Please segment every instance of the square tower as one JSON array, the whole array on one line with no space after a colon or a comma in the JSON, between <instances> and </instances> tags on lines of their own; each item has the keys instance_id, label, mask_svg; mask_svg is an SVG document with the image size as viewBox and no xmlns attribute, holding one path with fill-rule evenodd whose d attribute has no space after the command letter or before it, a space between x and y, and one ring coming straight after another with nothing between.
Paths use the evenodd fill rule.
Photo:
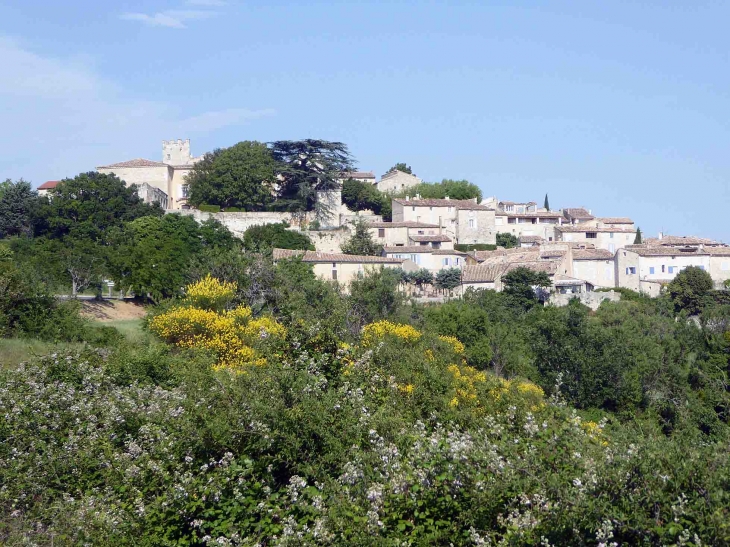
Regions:
<instances>
[{"instance_id":1,"label":"square tower","mask_svg":"<svg viewBox=\"0 0 730 547\"><path fill-rule=\"evenodd\" d=\"M194 163L190 150L190 139L178 139L176 140L162 141L162 162L171 165L188 165Z\"/></svg>"}]
</instances>

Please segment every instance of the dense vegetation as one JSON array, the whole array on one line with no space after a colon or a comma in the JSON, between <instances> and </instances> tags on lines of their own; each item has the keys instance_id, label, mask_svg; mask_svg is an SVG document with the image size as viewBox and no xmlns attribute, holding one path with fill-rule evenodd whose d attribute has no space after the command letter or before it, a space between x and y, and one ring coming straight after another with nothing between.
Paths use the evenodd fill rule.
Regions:
<instances>
[{"instance_id":1,"label":"dense vegetation","mask_svg":"<svg viewBox=\"0 0 730 547\"><path fill-rule=\"evenodd\" d=\"M91 173L63 182L48 201L19 182L0 185L0 206L13 212L3 225L7 238L0 243L0 336L73 343L71 347L0 371L0 542L6 544L73 545L727 545L730 541L730 392L730 301L726 291L713 291L706 271L687 267L656 300L623 289L621 302L606 302L594 313L575 301L563 309L541 305L549 278L519 267L504 277L505 291L470 291L461 299L424 307L409 301L399 289L405 282L448 289L458 282L459 270L445 270L435 277L426 271L372 270L344 287L316 278L310 266L296 259L273 263L266 249L281 243L283 226L255 230L241 243L215 221L204 224L145 205L115 177ZM77 301L55 298L58 285L73 283L77 291L108 278L153 300L144 341L127 340L114 329L93 327L79 317Z\"/></svg>"}]
</instances>

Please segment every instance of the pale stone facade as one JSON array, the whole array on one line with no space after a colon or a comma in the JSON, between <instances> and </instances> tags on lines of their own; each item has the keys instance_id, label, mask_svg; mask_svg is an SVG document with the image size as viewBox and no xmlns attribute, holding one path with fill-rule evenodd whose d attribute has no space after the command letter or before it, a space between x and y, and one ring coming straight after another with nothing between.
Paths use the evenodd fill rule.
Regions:
<instances>
[{"instance_id":1,"label":"pale stone facade","mask_svg":"<svg viewBox=\"0 0 730 547\"><path fill-rule=\"evenodd\" d=\"M369 223L369 231L374 241L384 247L397 247L407 246L411 243L410 235L439 235L439 226L435 224L422 223L409 221L410 222L389 222L377 221Z\"/></svg>"},{"instance_id":2,"label":"pale stone facade","mask_svg":"<svg viewBox=\"0 0 730 547\"><path fill-rule=\"evenodd\" d=\"M614 252L634 243L636 236L636 230L632 228L620 226L592 226L586 223L576 225L556 226L555 231L556 241L561 241L594 245L596 248L603 249Z\"/></svg>"},{"instance_id":3,"label":"pale stone facade","mask_svg":"<svg viewBox=\"0 0 730 547\"><path fill-rule=\"evenodd\" d=\"M573 249L572 254L572 275L577 278L585 280L589 282L597 288L612 288L616 286L615 265L615 258L614 253L603 249Z\"/></svg>"},{"instance_id":4,"label":"pale stone facade","mask_svg":"<svg viewBox=\"0 0 730 547\"><path fill-rule=\"evenodd\" d=\"M187 199L187 192L185 178L193 166L202 157L193 157L190 150L190 140L179 140L162 141L162 162L158 162L141 158L97 167L97 172L109 174L114 174L129 186L133 184L139 186L146 184L155 187L167 195L167 209L178 210L186 207Z\"/></svg>"},{"instance_id":5,"label":"pale stone facade","mask_svg":"<svg viewBox=\"0 0 730 547\"><path fill-rule=\"evenodd\" d=\"M643 286L648 283L659 284L665 284L671 281L681 271L689 266L695 266L710 272L710 254L702 249L696 249L664 248L646 245L633 245L620 250L616 253L616 270L617 286L631 289L637 291L653 291L655 287Z\"/></svg>"},{"instance_id":6,"label":"pale stone facade","mask_svg":"<svg viewBox=\"0 0 730 547\"><path fill-rule=\"evenodd\" d=\"M548 211L514 212L508 212L499 210L495 212L495 229L497 233L508 233L514 235L519 238L524 237L539 237L548 242L556 241L555 230L556 226L561 225L564 219L560 213Z\"/></svg>"},{"instance_id":7,"label":"pale stone facade","mask_svg":"<svg viewBox=\"0 0 730 547\"><path fill-rule=\"evenodd\" d=\"M423 182L422 180L414 175L403 172L398 170L394 170L382 176L380 181L376 182L375 184L378 190L385 193L396 193L413 187Z\"/></svg>"},{"instance_id":8,"label":"pale stone facade","mask_svg":"<svg viewBox=\"0 0 730 547\"><path fill-rule=\"evenodd\" d=\"M456 268L461 269L466 265L467 259L467 254L462 252L451 249L434 249L428 246L409 246L405 247L385 247L383 251L384 256L393 259L408 260L416 264L417 268L424 268L435 274L443 269Z\"/></svg>"}]
</instances>

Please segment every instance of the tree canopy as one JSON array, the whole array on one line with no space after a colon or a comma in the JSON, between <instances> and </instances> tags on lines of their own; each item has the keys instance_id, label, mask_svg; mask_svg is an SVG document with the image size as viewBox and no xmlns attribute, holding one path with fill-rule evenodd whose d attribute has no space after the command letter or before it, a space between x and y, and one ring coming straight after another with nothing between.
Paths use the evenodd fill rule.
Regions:
<instances>
[{"instance_id":1,"label":"tree canopy","mask_svg":"<svg viewBox=\"0 0 730 547\"><path fill-rule=\"evenodd\" d=\"M411 167L404 163L399 162L388 170L385 174L390 173L396 171L400 171L409 174L413 174Z\"/></svg>"},{"instance_id":2,"label":"tree canopy","mask_svg":"<svg viewBox=\"0 0 730 547\"><path fill-rule=\"evenodd\" d=\"M32 189L30 184L22 179L14 183L8 180L0 184L0 238L12 236L28 236L32 234L39 203L37 192Z\"/></svg>"},{"instance_id":3,"label":"tree canopy","mask_svg":"<svg viewBox=\"0 0 730 547\"><path fill-rule=\"evenodd\" d=\"M519 240L514 234L508 233L496 233L496 245L505 249L517 247L519 244Z\"/></svg>"},{"instance_id":4,"label":"tree canopy","mask_svg":"<svg viewBox=\"0 0 730 547\"><path fill-rule=\"evenodd\" d=\"M363 219L358 219L354 224L354 233L341 247L342 252L345 254L371 256L379 256L382 252L382 247L374 242L367 223Z\"/></svg>"},{"instance_id":5,"label":"tree canopy","mask_svg":"<svg viewBox=\"0 0 730 547\"><path fill-rule=\"evenodd\" d=\"M423 198L432 199L443 199L448 196L450 199L467 200L476 198L479 203L482 199L482 193L480 188L474 184L466 180L460 180L444 179L440 182L436 183L422 183L406 189L398 194L400 197L409 196L411 197L419 195Z\"/></svg>"},{"instance_id":6,"label":"tree canopy","mask_svg":"<svg viewBox=\"0 0 730 547\"><path fill-rule=\"evenodd\" d=\"M539 295L537 289L544 289L551 286L551 281L548 275L544 272L538 272L526 267L518 267L504 275L501 280L504 286L504 293L517 305L528 309L535 305L539 299Z\"/></svg>"},{"instance_id":7,"label":"tree canopy","mask_svg":"<svg viewBox=\"0 0 730 547\"><path fill-rule=\"evenodd\" d=\"M678 310L683 310L691 315L700 312L702 305L702 300L713 287L713 280L708 272L696 266L689 266L680 272L672 281L668 286L668 291Z\"/></svg>"},{"instance_id":8,"label":"tree canopy","mask_svg":"<svg viewBox=\"0 0 730 547\"><path fill-rule=\"evenodd\" d=\"M216 150L205 155L202 160L195 164L186 179L188 190L188 203L196 207L204 204L217 205L223 208L235 207L247 211L264 211L274 202L277 179L278 164L266 144L254 141L244 141L230 147Z\"/></svg>"},{"instance_id":9,"label":"tree canopy","mask_svg":"<svg viewBox=\"0 0 730 547\"><path fill-rule=\"evenodd\" d=\"M270 144L272 156L278 163L277 169L281 179L278 185L278 201L275 205L276 209L294 211L309 211L320 205L317 201L317 192L334 190L339 187L339 181L343 172L353 171L353 159L345 143L313 139L306 139L299 141L277 141Z\"/></svg>"},{"instance_id":10,"label":"tree canopy","mask_svg":"<svg viewBox=\"0 0 730 547\"><path fill-rule=\"evenodd\" d=\"M364 182L352 179L348 179L343 182L342 189L342 202L352 211L370 210L376 215L381 214L384 204L390 202L391 197L378 191L374 185Z\"/></svg>"},{"instance_id":11,"label":"tree canopy","mask_svg":"<svg viewBox=\"0 0 730 547\"><path fill-rule=\"evenodd\" d=\"M308 236L299 232L288 229L288 226L283 223L252 226L245 231L243 237L243 245L246 250L258 252L274 248L308 250L316 250Z\"/></svg>"}]
</instances>

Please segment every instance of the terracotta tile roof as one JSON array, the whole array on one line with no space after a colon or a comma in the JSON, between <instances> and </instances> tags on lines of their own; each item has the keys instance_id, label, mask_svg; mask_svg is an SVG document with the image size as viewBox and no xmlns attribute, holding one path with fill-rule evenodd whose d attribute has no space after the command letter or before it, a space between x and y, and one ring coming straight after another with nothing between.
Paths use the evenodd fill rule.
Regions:
<instances>
[{"instance_id":1,"label":"terracotta tile roof","mask_svg":"<svg viewBox=\"0 0 730 547\"><path fill-rule=\"evenodd\" d=\"M405 206L424 207L455 207L459 209L472 210L493 210L493 208L483 205L477 204L471 200L439 199L417 199L415 198L407 200L403 198L398 198L393 200L395 202Z\"/></svg>"},{"instance_id":2,"label":"terracotta tile roof","mask_svg":"<svg viewBox=\"0 0 730 547\"><path fill-rule=\"evenodd\" d=\"M312 263L328 263L328 262L351 263L386 264L400 264L404 260L377 256L371 256L351 255L339 253L331 253L312 251L293 250L285 249L273 249L273 258L275 261L289 258L301 257L303 262Z\"/></svg>"},{"instance_id":3,"label":"terracotta tile roof","mask_svg":"<svg viewBox=\"0 0 730 547\"><path fill-rule=\"evenodd\" d=\"M630 245L625 247L624 250L633 252L641 256L705 256L709 255L708 249L690 248L683 248L664 246L653 246L645 244L639 245Z\"/></svg>"},{"instance_id":4,"label":"terracotta tile roof","mask_svg":"<svg viewBox=\"0 0 730 547\"><path fill-rule=\"evenodd\" d=\"M619 233L636 233L636 230L632 228L620 227L612 227L606 226L600 227L592 226L570 225L561 225L559 226L555 226L555 230L558 230L562 232L578 233L582 232Z\"/></svg>"},{"instance_id":5,"label":"terracotta tile roof","mask_svg":"<svg viewBox=\"0 0 730 547\"><path fill-rule=\"evenodd\" d=\"M627 217L604 217L596 219L605 224L634 224L633 220Z\"/></svg>"},{"instance_id":6,"label":"terracotta tile roof","mask_svg":"<svg viewBox=\"0 0 730 547\"><path fill-rule=\"evenodd\" d=\"M462 270L462 283L493 283L502 272L502 268L495 265L488 266L476 265L467 265Z\"/></svg>"},{"instance_id":7,"label":"terracotta tile roof","mask_svg":"<svg viewBox=\"0 0 730 547\"><path fill-rule=\"evenodd\" d=\"M57 181L48 181L38 186L37 190L49 190L55 188L61 181L55 180Z\"/></svg>"},{"instance_id":8,"label":"terracotta tile roof","mask_svg":"<svg viewBox=\"0 0 730 547\"><path fill-rule=\"evenodd\" d=\"M536 205L537 203L533 201L529 202L524 202L504 201L499 201L499 204L510 205Z\"/></svg>"},{"instance_id":9,"label":"terracotta tile roof","mask_svg":"<svg viewBox=\"0 0 730 547\"><path fill-rule=\"evenodd\" d=\"M578 284L586 284L587 281L576 278L571 277L563 274L555 274L552 281L554 286L570 286Z\"/></svg>"},{"instance_id":10,"label":"terracotta tile roof","mask_svg":"<svg viewBox=\"0 0 730 547\"><path fill-rule=\"evenodd\" d=\"M577 249L573 251L573 260L612 260L614 257L614 253L604 249Z\"/></svg>"},{"instance_id":11,"label":"terracotta tile roof","mask_svg":"<svg viewBox=\"0 0 730 547\"><path fill-rule=\"evenodd\" d=\"M554 211L547 211L539 212L535 211L522 213L510 212L500 210L496 212L496 216L502 216L522 218L562 218L563 216L560 212Z\"/></svg>"},{"instance_id":12,"label":"terracotta tile roof","mask_svg":"<svg viewBox=\"0 0 730 547\"><path fill-rule=\"evenodd\" d=\"M341 173L341 177L347 179L345 178L361 179L363 178L374 179L376 178L373 172L353 171L351 172L345 172Z\"/></svg>"},{"instance_id":13,"label":"terracotta tile roof","mask_svg":"<svg viewBox=\"0 0 730 547\"><path fill-rule=\"evenodd\" d=\"M719 241L693 236L678 236L664 235L661 239L657 238L645 238L644 243L654 246L694 246L699 245L720 246L725 245Z\"/></svg>"},{"instance_id":14,"label":"terracotta tile roof","mask_svg":"<svg viewBox=\"0 0 730 547\"><path fill-rule=\"evenodd\" d=\"M571 219L578 219L576 220L585 219L591 219L595 218L591 213L584 208L567 208L562 210L565 217Z\"/></svg>"},{"instance_id":15,"label":"terracotta tile roof","mask_svg":"<svg viewBox=\"0 0 730 547\"><path fill-rule=\"evenodd\" d=\"M162 166L167 167L167 164L145 159L139 158L131 160L103 166L98 166L97 169L122 168L150 167L160 167Z\"/></svg>"},{"instance_id":16,"label":"terracotta tile roof","mask_svg":"<svg viewBox=\"0 0 730 547\"><path fill-rule=\"evenodd\" d=\"M567 254L567 250L557 249L553 249L549 250L541 251L539 257L544 260L548 259L559 258L563 257Z\"/></svg>"},{"instance_id":17,"label":"terracotta tile roof","mask_svg":"<svg viewBox=\"0 0 730 547\"><path fill-rule=\"evenodd\" d=\"M477 261L482 262L486 260L513 255L533 256L531 259L536 259L537 253L539 253L539 247L527 247L525 248L519 247L509 249L499 248L493 251L471 251L470 253Z\"/></svg>"},{"instance_id":18,"label":"terracotta tile roof","mask_svg":"<svg viewBox=\"0 0 730 547\"><path fill-rule=\"evenodd\" d=\"M461 251L446 249L435 249L429 246L399 246L395 247L384 247L384 252L388 254L401 253L409 254L425 253L437 255L467 256L467 253Z\"/></svg>"},{"instance_id":19,"label":"terracotta tile roof","mask_svg":"<svg viewBox=\"0 0 730 547\"><path fill-rule=\"evenodd\" d=\"M522 235L518 238L520 243L540 243L544 242L544 238L540 236L530 235Z\"/></svg>"},{"instance_id":20,"label":"terracotta tile roof","mask_svg":"<svg viewBox=\"0 0 730 547\"><path fill-rule=\"evenodd\" d=\"M712 256L730 256L730 247L707 247L703 250Z\"/></svg>"},{"instance_id":21,"label":"terracotta tile roof","mask_svg":"<svg viewBox=\"0 0 730 547\"><path fill-rule=\"evenodd\" d=\"M438 228L438 225L418 222L414 221L401 221L399 222L370 222L366 225L371 228L401 228L405 227L410 228Z\"/></svg>"},{"instance_id":22,"label":"terracotta tile roof","mask_svg":"<svg viewBox=\"0 0 730 547\"><path fill-rule=\"evenodd\" d=\"M445 235L410 235L408 238L416 242L452 242L451 238Z\"/></svg>"}]
</instances>

